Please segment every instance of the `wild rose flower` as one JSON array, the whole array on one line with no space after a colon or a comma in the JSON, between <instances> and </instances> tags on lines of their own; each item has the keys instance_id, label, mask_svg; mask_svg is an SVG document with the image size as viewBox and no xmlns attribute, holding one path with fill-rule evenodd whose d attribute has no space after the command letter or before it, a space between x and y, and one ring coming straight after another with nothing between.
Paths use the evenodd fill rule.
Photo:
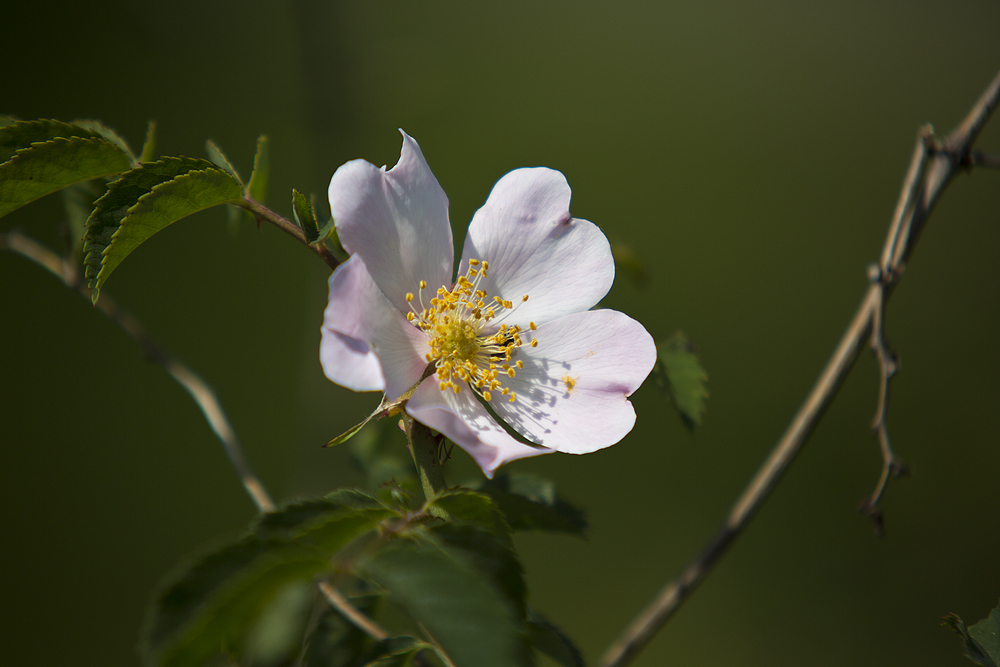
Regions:
<instances>
[{"instance_id":1,"label":"wild rose flower","mask_svg":"<svg viewBox=\"0 0 1000 667\"><path fill-rule=\"evenodd\" d=\"M506 461L553 452L588 453L617 443L634 427L635 412L627 399L650 373L657 355L652 338L640 324L614 309L589 310L611 289L615 268L608 240L595 224L569 216L570 189L562 173L541 167L513 170L499 181L469 226L457 279L453 277L453 246L447 198L428 166L415 140L404 133L400 161L390 171L359 159L342 165L328 186L331 209L341 244L352 256L331 275L329 303L324 314L320 355L325 375L334 382L357 391L384 391L388 400L396 400L429 372L404 407L413 418L440 432L471 454L489 478ZM515 439L497 423L484 404L498 417L535 446Z\"/></svg>"}]
</instances>

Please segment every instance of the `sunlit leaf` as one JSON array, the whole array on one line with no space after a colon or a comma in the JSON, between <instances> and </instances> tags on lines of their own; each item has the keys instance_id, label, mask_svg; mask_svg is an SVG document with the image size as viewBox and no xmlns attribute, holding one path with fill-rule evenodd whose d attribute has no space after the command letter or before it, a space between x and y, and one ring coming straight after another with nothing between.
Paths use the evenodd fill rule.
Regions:
<instances>
[{"instance_id":1,"label":"sunlit leaf","mask_svg":"<svg viewBox=\"0 0 1000 667\"><path fill-rule=\"evenodd\" d=\"M0 217L34 200L79 182L120 173L132 167L131 157L114 144L85 128L57 121L17 121L0 129Z\"/></svg>"},{"instance_id":2,"label":"sunlit leaf","mask_svg":"<svg viewBox=\"0 0 1000 667\"><path fill-rule=\"evenodd\" d=\"M583 511L559 496L553 482L530 474L518 474L510 475L502 473L489 480L480 478L474 482L474 488L489 495L505 517L507 522L513 530L541 530L563 532L581 535L586 531L588 525Z\"/></svg>"},{"instance_id":3,"label":"sunlit leaf","mask_svg":"<svg viewBox=\"0 0 1000 667\"><path fill-rule=\"evenodd\" d=\"M113 129L96 120L86 119L74 119L72 124L85 129L105 139L116 146L123 152L128 155L133 164L137 162L135 155L131 148L123 137L122 137Z\"/></svg>"},{"instance_id":4,"label":"sunlit leaf","mask_svg":"<svg viewBox=\"0 0 1000 667\"><path fill-rule=\"evenodd\" d=\"M708 377L701 364L694 346L682 333L678 332L667 341L658 344L658 360L653 372L653 377L657 385L668 394L673 404L680 414L683 421L690 428L701 424L702 416L705 412L708 395L707 385Z\"/></svg>"},{"instance_id":5,"label":"sunlit leaf","mask_svg":"<svg viewBox=\"0 0 1000 667\"><path fill-rule=\"evenodd\" d=\"M257 147L254 162L253 170L247 186L247 192L250 197L261 203L265 202L269 177L270 164L269 155L269 143L267 135L261 135L257 141Z\"/></svg>"},{"instance_id":6,"label":"sunlit leaf","mask_svg":"<svg viewBox=\"0 0 1000 667\"><path fill-rule=\"evenodd\" d=\"M292 203L293 215L296 222L304 232L307 242L311 245L316 245L326 240L334 232L334 224L332 220L320 226L311 200L299 191L292 188Z\"/></svg>"},{"instance_id":7,"label":"sunlit leaf","mask_svg":"<svg viewBox=\"0 0 1000 667\"><path fill-rule=\"evenodd\" d=\"M243 188L232 175L208 161L183 157L166 157L127 172L118 180L110 184L106 193L95 204L95 209L88 221L84 245L85 273L96 301L99 289L124 258L149 237L174 222L193 213L216 205L241 201Z\"/></svg>"},{"instance_id":8,"label":"sunlit leaf","mask_svg":"<svg viewBox=\"0 0 1000 667\"><path fill-rule=\"evenodd\" d=\"M563 667L585 667L585 662L581 653L571 640L567 637L546 618L537 612L529 611L528 622L528 635L531 645L537 650L545 654Z\"/></svg>"}]
</instances>

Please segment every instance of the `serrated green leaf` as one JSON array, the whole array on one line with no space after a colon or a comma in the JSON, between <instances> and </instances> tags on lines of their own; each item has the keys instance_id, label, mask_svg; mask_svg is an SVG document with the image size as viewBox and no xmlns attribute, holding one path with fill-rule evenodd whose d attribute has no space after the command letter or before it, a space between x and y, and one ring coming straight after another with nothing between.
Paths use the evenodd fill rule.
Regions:
<instances>
[{"instance_id":1,"label":"serrated green leaf","mask_svg":"<svg viewBox=\"0 0 1000 667\"><path fill-rule=\"evenodd\" d=\"M427 502L428 508L433 506L445 511L451 522L470 525L480 530L486 531L499 540L503 545L513 547L510 535L510 529L500 511L494 504L489 495L460 488L445 489Z\"/></svg>"},{"instance_id":2,"label":"serrated green leaf","mask_svg":"<svg viewBox=\"0 0 1000 667\"><path fill-rule=\"evenodd\" d=\"M310 199L306 198L301 192L293 187L292 192L292 206L294 219L303 231L309 245L316 245L326 240L334 230L334 225L332 220L319 227L314 207Z\"/></svg>"},{"instance_id":3,"label":"serrated green leaf","mask_svg":"<svg viewBox=\"0 0 1000 667\"><path fill-rule=\"evenodd\" d=\"M0 128L2 128L12 124L18 121L18 118L14 116L5 114L0 114Z\"/></svg>"},{"instance_id":4,"label":"serrated green leaf","mask_svg":"<svg viewBox=\"0 0 1000 667\"><path fill-rule=\"evenodd\" d=\"M307 583L331 570L331 556L360 536L374 530L379 521L390 514L387 510L357 511L333 504L327 512L303 512L301 503L274 513L295 515L285 519L275 519L269 524L262 521L255 532L238 542L210 553L183 570L159 593L147 613L142 633L141 650L145 663L166 666L201 664L222 651L239 652L248 631L279 592L296 583Z\"/></svg>"},{"instance_id":5,"label":"serrated green leaf","mask_svg":"<svg viewBox=\"0 0 1000 667\"><path fill-rule=\"evenodd\" d=\"M85 274L96 302L99 289L124 258L149 237L174 222L193 213L213 206L240 201L243 194L242 186L227 172L204 160L181 157L166 157L130 171L108 186L108 191L95 204L95 209L88 221L84 245Z\"/></svg>"},{"instance_id":6,"label":"serrated green leaf","mask_svg":"<svg viewBox=\"0 0 1000 667\"><path fill-rule=\"evenodd\" d=\"M528 614L528 633L529 641L535 649L547 655L563 667L586 667L582 654L572 641L546 618L533 610Z\"/></svg>"},{"instance_id":7,"label":"serrated green leaf","mask_svg":"<svg viewBox=\"0 0 1000 667\"><path fill-rule=\"evenodd\" d=\"M150 120L147 125L147 130L139 159L140 163L154 162L156 145L156 121Z\"/></svg>"},{"instance_id":8,"label":"serrated green leaf","mask_svg":"<svg viewBox=\"0 0 1000 667\"><path fill-rule=\"evenodd\" d=\"M75 136L71 137L58 137L19 148L7 161L0 164L0 217L22 206L44 196L79 182L120 173L131 167L130 157L104 138ZM0 129L0 136L7 130L16 129L23 123L19 122ZM0 153L4 152L9 145L0 145Z\"/></svg>"},{"instance_id":9,"label":"serrated green leaf","mask_svg":"<svg viewBox=\"0 0 1000 667\"><path fill-rule=\"evenodd\" d=\"M72 249L74 256L78 255L82 247L86 226L86 222L94 208L94 203L104 191L103 185L98 185L99 181L92 180L74 184L64 189L60 192L63 202L72 242Z\"/></svg>"},{"instance_id":10,"label":"serrated green leaf","mask_svg":"<svg viewBox=\"0 0 1000 667\"><path fill-rule=\"evenodd\" d=\"M989 667L995 667L1000 664L1000 603L991 610L987 618L983 619L968 627L968 638L974 646L968 647L970 656L976 655L982 665ZM990 662L986 662L985 658L988 658Z\"/></svg>"},{"instance_id":11,"label":"serrated green leaf","mask_svg":"<svg viewBox=\"0 0 1000 667\"><path fill-rule=\"evenodd\" d=\"M32 144L48 142L58 138L100 138L96 134L83 128L63 121L42 119L26 121L20 120L0 126L0 163L10 160L18 150L30 147Z\"/></svg>"},{"instance_id":12,"label":"serrated green leaf","mask_svg":"<svg viewBox=\"0 0 1000 667\"><path fill-rule=\"evenodd\" d=\"M514 606L469 560L461 550L426 539L394 539L376 552L364 565L362 573L387 591L390 598L404 609L414 620L423 625L456 667L515 667L533 664L533 658L527 642L525 625Z\"/></svg>"},{"instance_id":13,"label":"serrated green leaf","mask_svg":"<svg viewBox=\"0 0 1000 667\"><path fill-rule=\"evenodd\" d=\"M584 512L559 496L553 482L530 474L510 475L503 473L490 480L476 480L474 488L489 495L505 517L507 522L513 530L547 530L582 535L588 527Z\"/></svg>"},{"instance_id":14,"label":"serrated green leaf","mask_svg":"<svg viewBox=\"0 0 1000 667\"><path fill-rule=\"evenodd\" d=\"M270 164L269 155L269 143L267 135L262 135L258 137L253 170L247 186L248 195L253 199L261 203L265 202L269 177Z\"/></svg>"},{"instance_id":15,"label":"serrated green leaf","mask_svg":"<svg viewBox=\"0 0 1000 667\"><path fill-rule=\"evenodd\" d=\"M701 365L694 346L682 333L678 332L666 342L658 344L658 359L653 371L653 379L661 389L666 392L687 427L692 430L695 425L699 425L706 408L706 400L709 395L707 389L708 376Z\"/></svg>"},{"instance_id":16,"label":"serrated green leaf","mask_svg":"<svg viewBox=\"0 0 1000 667\"><path fill-rule=\"evenodd\" d=\"M215 142L208 140L206 142L206 151L210 161L227 172L235 178L242 186L243 182L235 168L228 159Z\"/></svg>"},{"instance_id":17,"label":"serrated green leaf","mask_svg":"<svg viewBox=\"0 0 1000 667\"><path fill-rule=\"evenodd\" d=\"M116 146L122 151L127 154L134 165L137 161L134 153L124 138L111 128L96 120L86 119L74 119L71 124L81 127L105 139Z\"/></svg>"}]
</instances>

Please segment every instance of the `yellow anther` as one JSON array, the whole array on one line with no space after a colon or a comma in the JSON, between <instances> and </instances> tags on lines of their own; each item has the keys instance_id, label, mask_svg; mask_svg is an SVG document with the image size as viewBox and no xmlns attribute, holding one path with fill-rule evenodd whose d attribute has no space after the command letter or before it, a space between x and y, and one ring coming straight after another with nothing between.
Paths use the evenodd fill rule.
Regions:
<instances>
[{"instance_id":1,"label":"yellow anther","mask_svg":"<svg viewBox=\"0 0 1000 667\"><path fill-rule=\"evenodd\" d=\"M408 292L405 297L407 302L412 302L414 298L414 294L412 292Z\"/></svg>"},{"instance_id":2,"label":"yellow anther","mask_svg":"<svg viewBox=\"0 0 1000 667\"><path fill-rule=\"evenodd\" d=\"M531 347L537 347L538 343L537 339L533 339L531 342Z\"/></svg>"},{"instance_id":3,"label":"yellow anther","mask_svg":"<svg viewBox=\"0 0 1000 667\"><path fill-rule=\"evenodd\" d=\"M529 322L529 326L532 331L538 330L537 329L537 325L532 321L533 322Z\"/></svg>"},{"instance_id":4,"label":"yellow anther","mask_svg":"<svg viewBox=\"0 0 1000 667\"><path fill-rule=\"evenodd\" d=\"M427 284L425 280L421 280L420 282L419 280L419 288L422 290L426 288L427 286Z\"/></svg>"},{"instance_id":5,"label":"yellow anther","mask_svg":"<svg viewBox=\"0 0 1000 667\"><path fill-rule=\"evenodd\" d=\"M461 390L461 386L453 383L451 384L453 391L455 394L459 394Z\"/></svg>"},{"instance_id":6,"label":"yellow anther","mask_svg":"<svg viewBox=\"0 0 1000 667\"><path fill-rule=\"evenodd\" d=\"M484 260L482 263L484 272L485 271L488 270L489 266L489 262Z\"/></svg>"},{"instance_id":7,"label":"yellow anther","mask_svg":"<svg viewBox=\"0 0 1000 667\"><path fill-rule=\"evenodd\" d=\"M510 378L514 378L516 373L514 369L512 368L508 368L507 370L507 374Z\"/></svg>"},{"instance_id":8,"label":"yellow anther","mask_svg":"<svg viewBox=\"0 0 1000 667\"><path fill-rule=\"evenodd\" d=\"M509 402L513 403L516 399L516 393L514 392L510 392Z\"/></svg>"},{"instance_id":9,"label":"yellow anther","mask_svg":"<svg viewBox=\"0 0 1000 667\"><path fill-rule=\"evenodd\" d=\"M515 362L518 369L523 369L524 366L523 361L519 360Z\"/></svg>"},{"instance_id":10,"label":"yellow anther","mask_svg":"<svg viewBox=\"0 0 1000 667\"><path fill-rule=\"evenodd\" d=\"M522 302L526 302L528 300L529 296L530 295L525 294L522 298Z\"/></svg>"},{"instance_id":11,"label":"yellow anther","mask_svg":"<svg viewBox=\"0 0 1000 667\"><path fill-rule=\"evenodd\" d=\"M470 259L468 263L472 266L477 266L480 264L480 260L476 259Z\"/></svg>"},{"instance_id":12,"label":"yellow anther","mask_svg":"<svg viewBox=\"0 0 1000 667\"><path fill-rule=\"evenodd\" d=\"M489 391L483 391L482 395L485 401L489 402L491 399L491 395Z\"/></svg>"}]
</instances>

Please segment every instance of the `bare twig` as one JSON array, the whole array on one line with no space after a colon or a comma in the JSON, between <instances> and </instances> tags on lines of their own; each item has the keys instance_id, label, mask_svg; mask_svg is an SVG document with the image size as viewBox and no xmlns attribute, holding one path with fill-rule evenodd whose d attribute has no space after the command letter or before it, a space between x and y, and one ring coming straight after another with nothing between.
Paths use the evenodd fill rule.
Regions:
<instances>
[{"instance_id":1,"label":"bare twig","mask_svg":"<svg viewBox=\"0 0 1000 667\"><path fill-rule=\"evenodd\" d=\"M607 650L599 663L603 667L620 667L629 663L689 596L756 513L815 427L856 358L866 337L872 333L872 345L879 359L882 378L876 424L885 461L895 462L886 433L882 440L889 379L895 368L895 361L884 342L881 331L885 302L903 270L929 214L941 193L959 168L970 166L963 158L1000 99L1000 78L998 74L961 124L942 143L940 149L932 151L928 143L928 130L922 127L884 247L880 266L859 307L817 382L787 429L753 479L735 503L721 531L708 545L633 621ZM886 479L892 469L888 462L882 471ZM923 167L927 154L932 155L928 168ZM876 490L881 496L882 480Z\"/></svg>"},{"instance_id":2,"label":"bare twig","mask_svg":"<svg viewBox=\"0 0 1000 667\"><path fill-rule=\"evenodd\" d=\"M221 442L230 461L252 501L262 513L274 511L275 505L262 483L254 473L215 393L201 378L182 362L171 355L158 345L141 324L119 306L105 291L95 305L139 344L148 359L157 363L189 393L202 412L210 427ZM43 267L59 278L68 287L76 291L90 302L91 294L85 282L81 280L73 262L63 259L44 246L16 230L0 234L0 249L6 249L29 259ZM345 596L326 581L318 583L318 588L330 604L344 617L367 635L379 641L389 636L386 631L350 603Z\"/></svg>"},{"instance_id":3,"label":"bare twig","mask_svg":"<svg viewBox=\"0 0 1000 667\"><path fill-rule=\"evenodd\" d=\"M185 364L167 352L152 338L141 324L125 311L106 293L102 294L95 306L139 344L148 359L158 364L186 390L202 412L209 425L222 444L227 456L251 499L261 513L273 511L275 506L262 484L253 471L214 391L195 373ZM36 262L61 279L66 286L78 292L87 299L91 299L91 292L79 276L72 263L64 260L45 247L16 230L0 236L0 248L6 248Z\"/></svg>"}]
</instances>

